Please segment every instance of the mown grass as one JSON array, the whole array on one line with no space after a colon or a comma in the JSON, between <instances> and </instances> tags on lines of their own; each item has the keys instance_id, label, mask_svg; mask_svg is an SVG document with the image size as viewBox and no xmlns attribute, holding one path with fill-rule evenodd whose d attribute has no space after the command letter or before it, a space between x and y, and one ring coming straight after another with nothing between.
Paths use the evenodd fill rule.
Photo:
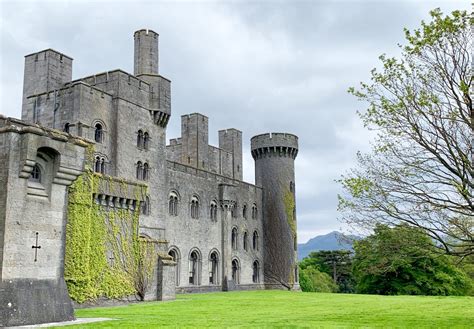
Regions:
<instances>
[{"instance_id":1,"label":"mown grass","mask_svg":"<svg viewBox=\"0 0 474 329\"><path fill-rule=\"evenodd\" d=\"M248 292L237 292L179 295L175 301L141 303L124 306L101 308L81 309L76 311L76 317L103 317L112 318L116 320L77 326L86 327L154 328L163 327L213 327L217 328L236 327L270 328L325 327L351 328L362 327L447 328L474 328L474 297L387 296L309 293L278 291L250 291Z\"/></svg>"}]
</instances>

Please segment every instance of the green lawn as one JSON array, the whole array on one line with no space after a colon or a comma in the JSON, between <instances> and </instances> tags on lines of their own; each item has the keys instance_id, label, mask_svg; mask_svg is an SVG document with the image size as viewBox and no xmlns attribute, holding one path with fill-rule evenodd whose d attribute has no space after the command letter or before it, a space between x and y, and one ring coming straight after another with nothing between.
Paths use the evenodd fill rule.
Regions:
<instances>
[{"instance_id":1,"label":"green lawn","mask_svg":"<svg viewBox=\"0 0 474 329\"><path fill-rule=\"evenodd\" d=\"M393 327L419 328L423 327L440 328L474 328L474 298L470 297L377 296L373 295L362 295L307 293L280 291L251 291L249 292L237 292L179 295L175 301L139 303L131 305L105 308L81 309L76 311L76 317L102 317L113 318L117 320L82 325L79 327L119 327L123 328L166 327L214 327L218 328L233 327L278 327L282 328L311 327Z\"/></svg>"}]
</instances>

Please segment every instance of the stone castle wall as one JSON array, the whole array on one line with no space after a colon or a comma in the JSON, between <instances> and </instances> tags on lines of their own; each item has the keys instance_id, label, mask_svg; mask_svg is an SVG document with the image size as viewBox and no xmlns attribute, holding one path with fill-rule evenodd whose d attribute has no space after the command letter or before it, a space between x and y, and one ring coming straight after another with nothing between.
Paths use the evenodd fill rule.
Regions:
<instances>
[{"instance_id":1,"label":"stone castle wall","mask_svg":"<svg viewBox=\"0 0 474 329\"><path fill-rule=\"evenodd\" d=\"M284 210L283 192L269 183L271 175L275 175L277 180L294 181L294 168L289 161L278 159L257 161L256 185L243 182L242 145L242 132L232 128L219 131L219 147L209 145L208 118L198 113L181 116L181 137L170 140L170 145L166 145L166 128L171 115L171 81L159 75L158 34L150 30L140 30L135 33L135 62L134 75L117 69L71 81L72 58L51 49L26 56L22 120L61 130L67 129L73 135L95 140L98 123L102 128L100 140L96 140L94 157L105 161L103 173L117 178L146 184L148 188L148 211L140 215L140 231L152 239L168 241L168 249L180 251L177 261L178 291L224 290L261 288L264 281L265 247L292 232L289 226L269 235L266 226L276 222L266 207L270 201L276 203L278 223L284 220L280 215ZM269 149L278 146L280 151L291 146L293 135L276 134L267 146L268 136L262 134L251 141L260 144L252 151ZM200 283L189 284L189 255L192 250L199 250ZM209 254L215 250L219 256L219 272L217 284L209 284ZM168 213L170 193L178 194L178 215ZM286 246L280 254L293 267L295 262L293 246L290 251ZM190 208L193 197L199 199L199 218L192 218ZM137 176L138 163L147 164L149 170L147 179ZM140 146L138 142L139 131L150 136L146 147ZM210 203L217 203L217 220L210 220ZM239 280L233 280L233 260L238 260ZM232 247L232 228L237 228L237 247ZM255 281L253 265L258 260L259 276ZM253 248L253 231L258 233L258 247ZM243 247L243 236L246 231L248 239L247 251ZM161 282L168 282L170 277L160 277ZM247 218L243 218L244 206ZM256 215L252 218L253 207Z\"/></svg>"}]
</instances>

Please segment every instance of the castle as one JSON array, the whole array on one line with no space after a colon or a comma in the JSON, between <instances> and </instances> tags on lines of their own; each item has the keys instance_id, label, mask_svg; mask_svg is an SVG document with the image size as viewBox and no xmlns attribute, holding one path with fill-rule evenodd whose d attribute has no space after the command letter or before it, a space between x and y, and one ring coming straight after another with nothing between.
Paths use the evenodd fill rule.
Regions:
<instances>
[{"instance_id":1,"label":"castle","mask_svg":"<svg viewBox=\"0 0 474 329\"><path fill-rule=\"evenodd\" d=\"M159 260L153 279L147 289L147 299L171 299L175 292L194 292L276 288L299 289L298 279L294 161L298 152L298 137L284 133L259 134L251 139L251 153L255 161L255 185L243 181L242 151L242 132L233 128L219 131L219 147L209 145L208 116L195 113L181 116L181 137L166 142L166 131L171 115L171 81L159 74L158 34L150 30L139 30L134 33L134 74L117 69L72 81L72 58L55 50L49 49L25 56L22 120L0 117L0 159L5 165L0 172L0 203L0 290L30 308L26 282L35 282L48 299L62 300L65 317L70 313L64 294L64 242L68 237L65 232L68 200L67 187L84 172L88 145L93 145L92 168L99 176L109 177L108 182L120 182L120 189L113 189L109 183L100 185L92 196L93 202L107 211L114 209L139 209L138 235L156 243ZM10 309L0 309L0 318L16 317ZM145 192L136 193L138 187Z\"/></svg>"}]
</instances>

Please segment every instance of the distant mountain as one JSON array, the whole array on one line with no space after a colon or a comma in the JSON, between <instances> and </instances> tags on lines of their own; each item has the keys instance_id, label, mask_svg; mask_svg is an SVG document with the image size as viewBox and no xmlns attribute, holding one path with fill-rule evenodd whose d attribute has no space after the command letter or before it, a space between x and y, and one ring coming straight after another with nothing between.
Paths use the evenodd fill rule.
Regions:
<instances>
[{"instance_id":1,"label":"distant mountain","mask_svg":"<svg viewBox=\"0 0 474 329\"><path fill-rule=\"evenodd\" d=\"M317 236L311 239L307 242L303 244L298 244L298 259L300 260L307 256L310 252L314 251L325 250L333 250L352 249L352 245L351 240L358 240L362 238L356 236L350 235L345 236L344 234L336 231L332 232L324 235Z\"/></svg>"}]
</instances>

